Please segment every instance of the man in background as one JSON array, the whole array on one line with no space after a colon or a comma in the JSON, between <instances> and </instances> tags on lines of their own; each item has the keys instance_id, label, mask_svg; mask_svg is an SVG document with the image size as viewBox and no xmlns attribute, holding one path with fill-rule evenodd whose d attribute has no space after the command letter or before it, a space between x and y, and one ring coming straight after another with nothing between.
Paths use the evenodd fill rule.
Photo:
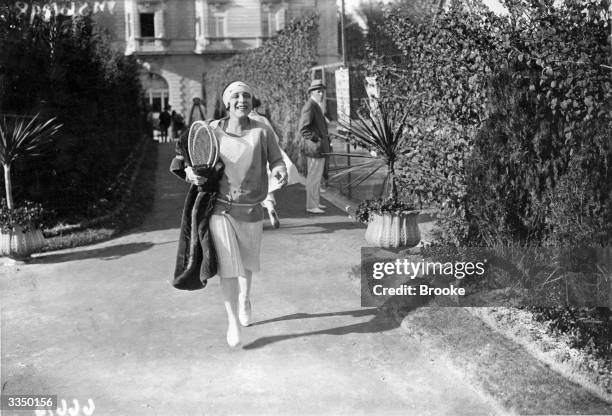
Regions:
<instances>
[{"instance_id":1,"label":"man in background","mask_svg":"<svg viewBox=\"0 0 612 416\"><path fill-rule=\"evenodd\" d=\"M306 196L306 212L313 214L324 214L325 205L320 204L321 180L324 172L325 162L327 158L326 154L330 152L330 144L326 120L323 111L323 106L325 95L325 86L321 80L317 79L312 81L308 90L309 98L302 109L298 129L303 141L303 151L307 161Z\"/></svg>"}]
</instances>

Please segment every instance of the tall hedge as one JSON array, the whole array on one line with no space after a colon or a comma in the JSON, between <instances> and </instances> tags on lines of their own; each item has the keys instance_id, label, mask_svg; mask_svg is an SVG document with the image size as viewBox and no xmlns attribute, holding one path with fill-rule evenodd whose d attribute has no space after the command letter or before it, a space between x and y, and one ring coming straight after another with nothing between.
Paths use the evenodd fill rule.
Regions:
<instances>
[{"instance_id":1,"label":"tall hedge","mask_svg":"<svg viewBox=\"0 0 612 416\"><path fill-rule=\"evenodd\" d=\"M456 242L483 242L502 239L551 243L585 242L609 238L612 224L612 149L610 134L612 125L608 1L568 0L564 2L513 0L505 2L509 14L497 16L480 3L453 1L448 8L425 19L412 19L401 13L386 13L387 27L402 55L402 61L393 63L380 56L369 69L377 76L389 105L401 106L410 100L424 112L415 128L422 133L400 162L403 167L404 191L413 194L427 204L438 206L445 221L447 236ZM429 174L419 178L418 165L427 167Z\"/></svg>"},{"instance_id":2,"label":"tall hedge","mask_svg":"<svg viewBox=\"0 0 612 416\"><path fill-rule=\"evenodd\" d=\"M24 163L15 167L16 199L42 201L47 208L55 209L61 217L87 215L89 210L112 197L108 192L125 158L141 137L142 125L141 89L138 79L138 65L134 58L126 57L112 49L106 36L98 31L90 16L78 17L55 16L47 20L20 15L10 6L2 6L0 10L0 64L3 68L0 107L1 113L26 115L39 112L48 117L57 117L63 126L55 141L55 152L44 159L37 159L35 164Z\"/></svg>"},{"instance_id":3,"label":"tall hedge","mask_svg":"<svg viewBox=\"0 0 612 416\"><path fill-rule=\"evenodd\" d=\"M262 47L239 54L227 61L214 73L207 75L207 83L212 86L220 98L223 87L232 81L239 80L246 82L254 88L281 141L281 145L299 169L303 170L305 163L301 150L301 139L295 134L302 106L308 97L306 93L310 78L310 68L316 63L317 29L317 16L312 15L298 19L294 19L274 38L264 43Z\"/></svg>"}]
</instances>

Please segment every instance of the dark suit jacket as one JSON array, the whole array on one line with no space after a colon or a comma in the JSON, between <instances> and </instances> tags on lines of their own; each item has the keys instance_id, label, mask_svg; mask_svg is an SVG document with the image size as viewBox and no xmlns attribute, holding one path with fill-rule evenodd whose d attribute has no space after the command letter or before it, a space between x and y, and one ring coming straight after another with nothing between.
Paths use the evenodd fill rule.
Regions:
<instances>
[{"instance_id":1,"label":"dark suit jacket","mask_svg":"<svg viewBox=\"0 0 612 416\"><path fill-rule=\"evenodd\" d=\"M307 156L321 158L326 156L322 154L331 152L326 120L320 107L311 97L305 104L302 109L298 127L298 131L302 138L320 144L316 155L306 154Z\"/></svg>"}]
</instances>

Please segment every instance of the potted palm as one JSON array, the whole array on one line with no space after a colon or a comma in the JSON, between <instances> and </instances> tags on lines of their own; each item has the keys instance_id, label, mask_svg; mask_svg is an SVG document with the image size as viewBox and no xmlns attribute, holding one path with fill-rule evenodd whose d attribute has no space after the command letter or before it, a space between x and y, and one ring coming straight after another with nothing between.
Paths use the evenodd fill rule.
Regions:
<instances>
[{"instance_id":1,"label":"potted palm","mask_svg":"<svg viewBox=\"0 0 612 416\"><path fill-rule=\"evenodd\" d=\"M365 238L369 244L380 247L392 248L417 246L421 237L416 218L419 213L413 204L399 200L395 164L403 148L404 136L411 127L407 121L409 112L402 113L395 109L388 109L377 100L373 106L368 105L367 111L355 113L350 122L340 119L339 124L346 132L346 140L353 145L367 149L370 153L364 154L333 153L332 155L364 158L364 162L343 170L329 179L337 178L359 170L360 175L347 186L355 186L366 180L383 167L386 172L381 197L376 199L369 199L360 203L354 214L357 220L367 224Z\"/></svg>"},{"instance_id":2,"label":"potted palm","mask_svg":"<svg viewBox=\"0 0 612 416\"><path fill-rule=\"evenodd\" d=\"M40 223L43 213L42 205L26 202L20 207L15 206L12 189L11 174L11 167L16 160L41 156L54 135L58 132L61 125L56 123L54 118L45 121L41 120L38 114L33 117L9 117L3 116L0 120L0 161L4 170L4 179L6 198L0 205L0 256L7 256L14 259L23 259L40 250L44 244Z\"/></svg>"}]
</instances>

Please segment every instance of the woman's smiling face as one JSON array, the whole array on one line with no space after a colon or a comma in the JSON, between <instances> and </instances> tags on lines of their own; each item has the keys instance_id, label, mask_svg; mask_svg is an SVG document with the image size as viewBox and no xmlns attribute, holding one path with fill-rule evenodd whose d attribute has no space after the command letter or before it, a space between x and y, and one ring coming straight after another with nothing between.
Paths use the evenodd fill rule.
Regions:
<instances>
[{"instance_id":1,"label":"woman's smiling face","mask_svg":"<svg viewBox=\"0 0 612 416\"><path fill-rule=\"evenodd\" d=\"M240 118L248 116L252 109L252 96L249 92L242 88L238 88L230 94L229 101L229 114Z\"/></svg>"}]
</instances>

